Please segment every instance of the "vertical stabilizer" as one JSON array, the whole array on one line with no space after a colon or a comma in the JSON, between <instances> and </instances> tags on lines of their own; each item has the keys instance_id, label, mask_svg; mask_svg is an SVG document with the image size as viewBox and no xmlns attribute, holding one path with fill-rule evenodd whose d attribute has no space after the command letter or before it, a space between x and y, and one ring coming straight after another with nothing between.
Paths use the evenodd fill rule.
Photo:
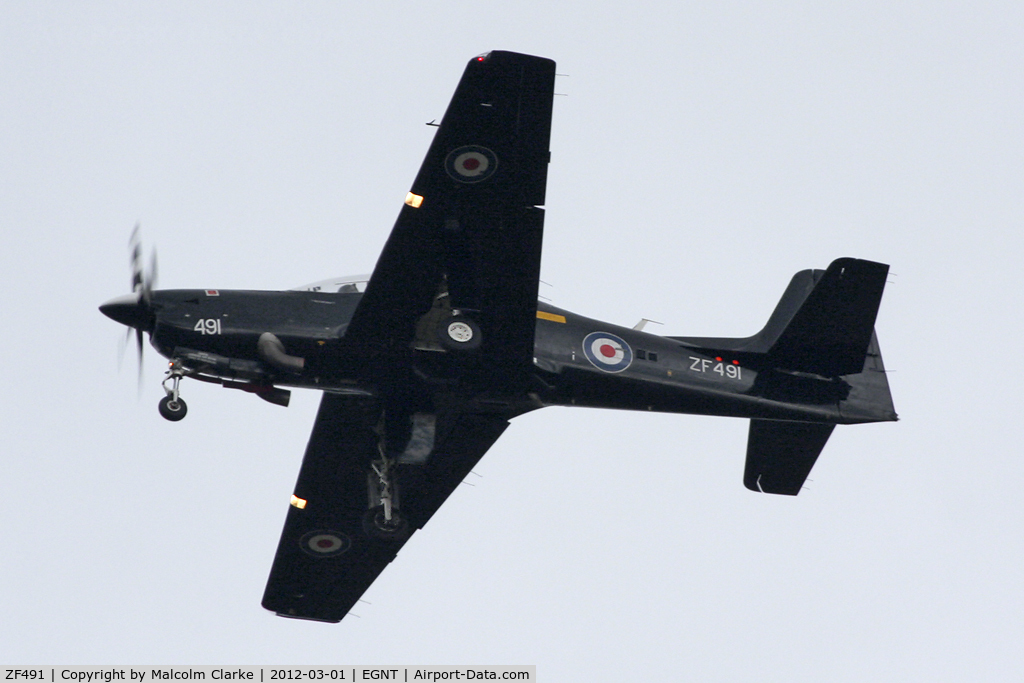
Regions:
<instances>
[{"instance_id":1,"label":"vertical stabilizer","mask_svg":"<svg viewBox=\"0 0 1024 683\"><path fill-rule=\"evenodd\" d=\"M799 272L794 276L764 328L755 335L745 338L670 337L693 348L744 354L745 360L762 368L814 374L825 378L860 373L872 334L888 271L888 265L855 258L839 258L825 270L807 270Z\"/></svg>"},{"instance_id":2,"label":"vertical stabilizer","mask_svg":"<svg viewBox=\"0 0 1024 683\"><path fill-rule=\"evenodd\" d=\"M832 377L859 373L863 367L866 351L873 334L874 325L888 273L888 265L858 259L842 258L834 261L817 282L799 309L771 345L766 355L776 367Z\"/></svg>"}]
</instances>

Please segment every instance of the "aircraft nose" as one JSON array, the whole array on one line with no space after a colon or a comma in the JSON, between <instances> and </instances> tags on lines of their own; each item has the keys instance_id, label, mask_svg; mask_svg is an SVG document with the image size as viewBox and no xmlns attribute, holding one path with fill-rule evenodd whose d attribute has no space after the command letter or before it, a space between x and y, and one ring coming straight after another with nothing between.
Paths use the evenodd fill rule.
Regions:
<instances>
[{"instance_id":1,"label":"aircraft nose","mask_svg":"<svg viewBox=\"0 0 1024 683\"><path fill-rule=\"evenodd\" d=\"M146 307L142 302L138 294L132 294L114 298L98 307L103 314L117 322L127 326L142 329L148 326L149 314Z\"/></svg>"}]
</instances>

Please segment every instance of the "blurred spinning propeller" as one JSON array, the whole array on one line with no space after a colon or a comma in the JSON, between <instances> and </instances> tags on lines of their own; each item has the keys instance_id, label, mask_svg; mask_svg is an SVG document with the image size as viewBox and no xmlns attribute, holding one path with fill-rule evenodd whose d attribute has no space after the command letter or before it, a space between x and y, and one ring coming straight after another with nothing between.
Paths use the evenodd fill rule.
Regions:
<instances>
[{"instance_id":1,"label":"blurred spinning propeller","mask_svg":"<svg viewBox=\"0 0 1024 683\"><path fill-rule=\"evenodd\" d=\"M111 300L100 306L100 311L112 319L129 327L121 351L122 358L133 328L135 333L138 361L138 372L140 387L142 380L143 346L143 332L152 333L155 319L152 303L152 292L157 280L157 259L155 249L151 254L150 263L148 271L143 269L142 248L139 223L137 223L132 232L129 242L132 293Z\"/></svg>"}]
</instances>

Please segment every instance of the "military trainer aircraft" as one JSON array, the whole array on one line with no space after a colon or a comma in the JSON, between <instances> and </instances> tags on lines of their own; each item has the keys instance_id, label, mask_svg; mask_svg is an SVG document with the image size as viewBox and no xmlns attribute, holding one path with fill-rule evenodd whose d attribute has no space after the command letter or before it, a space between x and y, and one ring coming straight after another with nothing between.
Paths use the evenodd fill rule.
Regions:
<instances>
[{"instance_id":1,"label":"military trainer aircraft","mask_svg":"<svg viewBox=\"0 0 1024 683\"><path fill-rule=\"evenodd\" d=\"M836 259L827 269L797 272L762 331L747 338L664 337L587 318L537 301L555 68L552 60L496 50L470 60L371 276L340 278L288 291L154 290L155 267L144 273L137 236L133 236L133 293L101 305L102 313L135 330L140 353L144 331L157 351L170 360L159 412L170 421L186 416L179 381L191 378L247 391L275 404L288 405L290 386L324 392L296 484L262 604L281 616L338 623L417 529L422 528L516 416L546 406L576 406L739 417L751 420L743 484L755 492L797 495L835 425L897 420L873 326L888 273L887 265L851 258Z\"/></svg>"}]
</instances>

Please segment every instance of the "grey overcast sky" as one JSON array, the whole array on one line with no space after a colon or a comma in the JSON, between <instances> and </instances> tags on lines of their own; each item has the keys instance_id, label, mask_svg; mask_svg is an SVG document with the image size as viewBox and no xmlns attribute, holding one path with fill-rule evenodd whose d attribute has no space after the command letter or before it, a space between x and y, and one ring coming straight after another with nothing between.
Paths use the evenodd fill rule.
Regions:
<instances>
[{"instance_id":1,"label":"grey overcast sky","mask_svg":"<svg viewBox=\"0 0 1024 683\"><path fill-rule=\"evenodd\" d=\"M370 2L12 2L0 9L0 453L0 661L15 663L528 663L547 681L1018 681L1024 674L1024 468L1021 407L1024 6L1015 2ZM149 347L140 399L131 350L118 370L120 327L97 312L99 303L129 291L126 242L136 220L160 256L160 286L277 289L372 268L427 147L468 58L494 48L543 55L558 62L544 258L542 294L560 307L622 325L653 317L664 334L744 336L759 330L794 272L849 255L892 264L877 327L901 423L837 428L800 497L751 494L741 483L747 423L739 420L549 408L517 419L471 477L371 588L353 618L332 626L276 618L258 605L320 395L298 391L286 410L241 393L185 381L189 418L173 425L156 414L164 361Z\"/></svg>"}]
</instances>

